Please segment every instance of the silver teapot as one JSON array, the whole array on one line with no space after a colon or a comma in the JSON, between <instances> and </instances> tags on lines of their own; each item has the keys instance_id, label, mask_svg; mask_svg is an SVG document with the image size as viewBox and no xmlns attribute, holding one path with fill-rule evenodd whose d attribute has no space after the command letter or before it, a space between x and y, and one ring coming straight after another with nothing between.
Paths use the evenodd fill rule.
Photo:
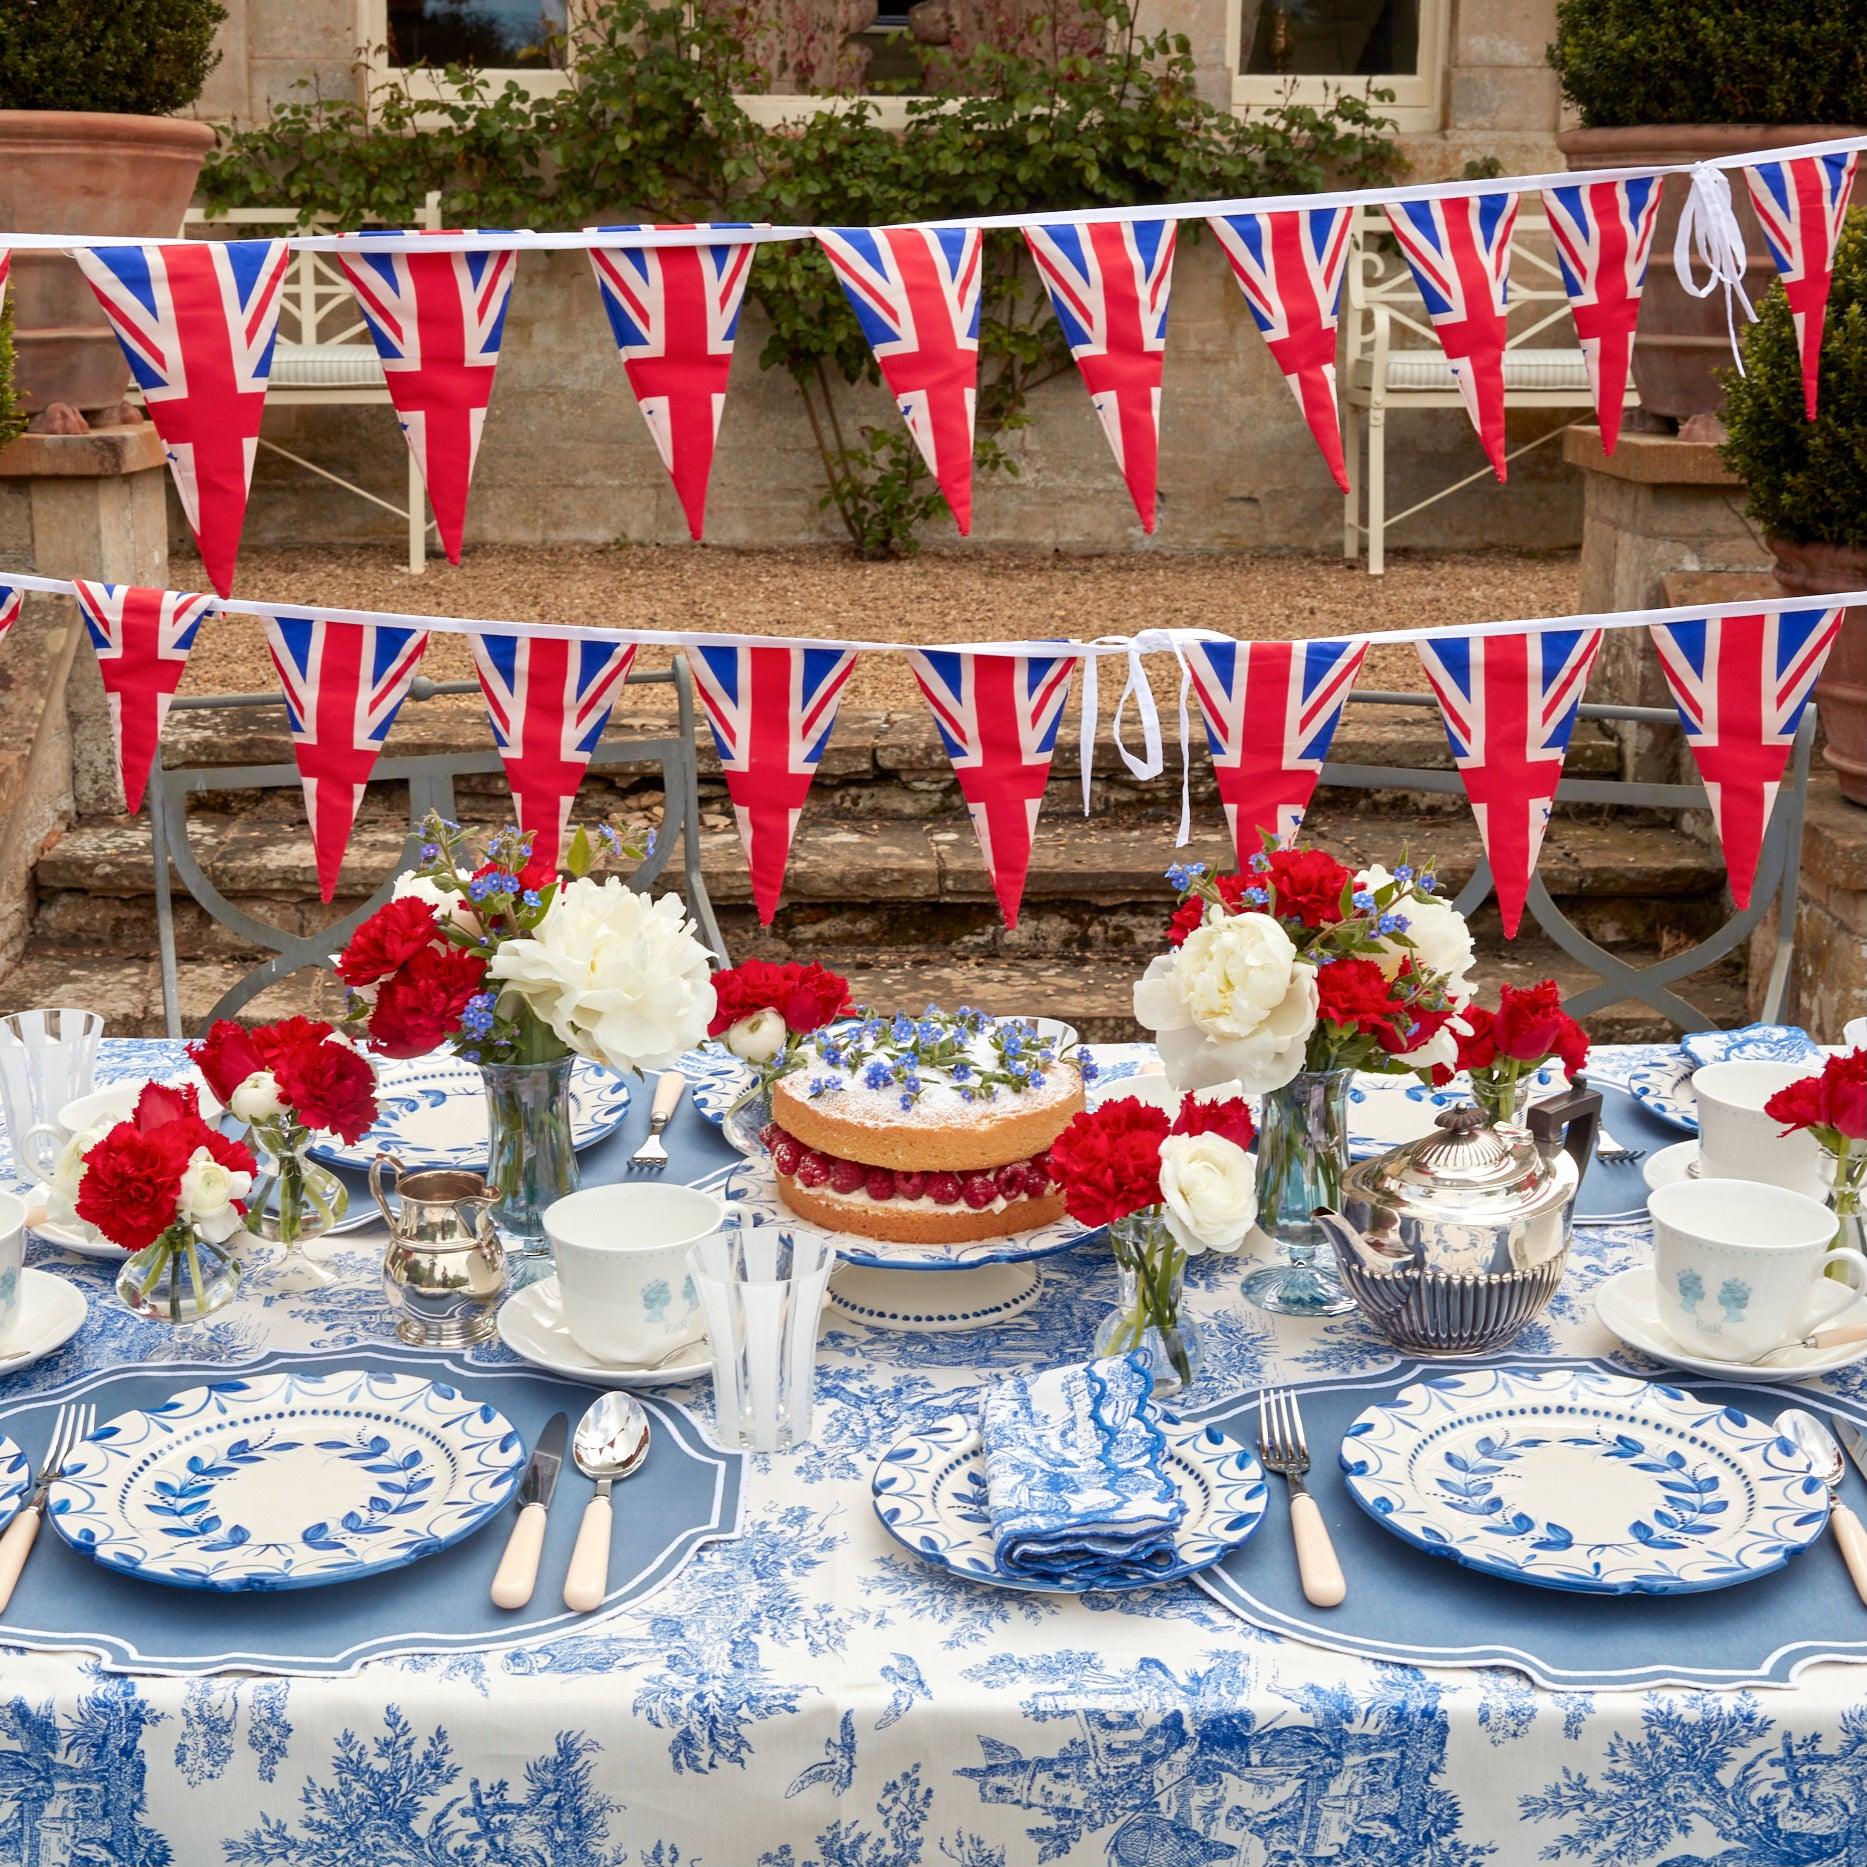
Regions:
<instances>
[{"instance_id":1,"label":"silver teapot","mask_svg":"<svg viewBox=\"0 0 1867 1867\"><path fill-rule=\"evenodd\" d=\"M1364 1312L1399 1349L1425 1355L1481 1354L1503 1347L1550 1301L1565 1268L1577 1192L1594 1150L1601 1106L1600 1094L1579 1084L1528 1109L1524 1125L1488 1124L1482 1111L1470 1104L1443 1109L1429 1135L1349 1168L1342 1178L1341 1211L1320 1208L1313 1216L1333 1243L1345 1286Z\"/></svg>"},{"instance_id":2,"label":"silver teapot","mask_svg":"<svg viewBox=\"0 0 1867 1867\"><path fill-rule=\"evenodd\" d=\"M505 1253L491 1217L497 1194L478 1173L438 1168L409 1173L396 1156L384 1151L370 1164L370 1188L389 1225L390 1237L382 1268L383 1287L401 1341L417 1347L461 1347L487 1340L494 1332L497 1308L508 1286ZM383 1182L384 1168L394 1171L393 1185L386 1193Z\"/></svg>"}]
</instances>

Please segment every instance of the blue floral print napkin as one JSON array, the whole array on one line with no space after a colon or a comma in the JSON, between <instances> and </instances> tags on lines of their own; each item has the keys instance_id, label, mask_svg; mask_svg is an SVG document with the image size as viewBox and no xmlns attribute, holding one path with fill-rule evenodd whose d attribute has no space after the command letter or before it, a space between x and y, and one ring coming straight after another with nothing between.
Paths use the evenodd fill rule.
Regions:
<instances>
[{"instance_id":1,"label":"blue floral print napkin","mask_svg":"<svg viewBox=\"0 0 1867 1867\"><path fill-rule=\"evenodd\" d=\"M1679 1047L1695 1069L1723 1061L1750 1060L1797 1062L1821 1059L1820 1049L1802 1028L1788 1025L1754 1024L1731 1030L1709 1030L1683 1035Z\"/></svg>"},{"instance_id":2,"label":"blue floral print napkin","mask_svg":"<svg viewBox=\"0 0 1867 1867\"><path fill-rule=\"evenodd\" d=\"M1144 1356L1138 1353L1001 1380L988 1392L982 1412L981 1435L988 1508L998 1565L1007 1577L1093 1589L1174 1564L1173 1534L1186 1508L1165 1472L1165 1440L1148 1404L1154 1383Z\"/></svg>"}]
</instances>

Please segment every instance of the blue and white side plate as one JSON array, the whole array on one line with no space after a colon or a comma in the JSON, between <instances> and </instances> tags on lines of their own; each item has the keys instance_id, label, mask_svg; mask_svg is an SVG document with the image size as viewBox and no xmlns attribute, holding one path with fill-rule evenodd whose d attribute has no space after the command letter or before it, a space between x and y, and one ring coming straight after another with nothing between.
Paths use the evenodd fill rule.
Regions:
<instances>
[{"instance_id":1,"label":"blue and white side plate","mask_svg":"<svg viewBox=\"0 0 1867 1867\"><path fill-rule=\"evenodd\" d=\"M1828 1493L1798 1450L1772 1427L1741 1412L1705 1402L1680 1388L1577 1368L1526 1372L1476 1368L1410 1385L1355 1418L1339 1454L1351 1496L1384 1526L1416 1547L1492 1575L1548 1588L1602 1594L1673 1594L1726 1587L1778 1569L1820 1535L1828 1519Z\"/></svg>"},{"instance_id":2,"label":"blue and white side plate","mask_svg":"<svg viewBox=\"0 0 1867 1867\"><path fill-rule=\"evenodd\" d=\"M0 1530L10 1523L29 1494L33 1477L26 1456L12 1439L0 1435Z\"/></svg>"},{"instance_id":3,"label":"blue and white side plate","mask_svg":"<svg viewBox=\"0 0 1867 1867\"><path fill-rule=\"evenodd\" d=\"M687 1093L696 1111L715 1126L720 1125L733 1104L743 1093L752 1078L749 1066L715 1041L710 1041L685 1054L680 1066L687 1079Z\"/></svg>"},{"instance_id":4,"label":"blue and white side plate","mask_svg":"<svg viewBox=\"0 0 1867 1867\"><path fill-rule=\"evenodd\" d=\"M1769 1061L1818 1063L1823 1053L1820 1048L1801 1027L1760 1023L1729 1030L1716 1029L1685 1034L1678 1046L1693 1070L1720 1061Z\"/></svg>"},{"instance_id":5,"label":"blue and white side plate","mask_svg":"<svg viewBox=\"0 0 1867 1867\"><path fill-rule=\"evenodd\" d=\"M886 1530L916 1556L949 1572L991 1585L1037 1592L1086 1593L1068 1583L1007 1576L997 1565L986 1491L983 1453L976 1417L956 1412L898 1440L878 1461L871 1484L873 1507ZM1118 1585L1129 1590L1176 1580L1219 1562L1249 1539L1262 1522L1268 1499L1263 1469L1252 1452L1211 1428L1164 1419L1159 1423L1167 1443L1165 1470L1187 1508L1173 1538L1176 1562ZM1094 1592L1110 1592L1114 1585L1103 1581Z\"/></svg>"},{"instance_id":6,"label":"blue and white side plate","mask_svg":"<svg viewBox=\"0 0 1867 1867\"><path fill-rule=\"evenodd\" d=\"M1683 1131L1696 1135L1699 1131L1698 1111L1691 1081L1696 1066L1679 1050L1661 1052L1654 1060L1633 1064L1626 1073L1624 1088L1656 1116Z\"/></svg>"},{"instance_id":7,"label":"blue and white side plate","mask_svg":"<svg viewBox=\"0 0 1867 1867\"><path fill-rule=\"evenodd\" d=\"M526 1447L505 1416L448 1385L377 1369L313 1374L278 1373L187 1388L154 1408L123 1413L98 1428L68 1460L49 1494L49 1519L73 1548L116 1570L173 1586L221 1591L280 1590L318 1586L399 1568L446 1548L486 1523L513 1495L527 1459Z\"/></svg>"},{"instance_id":8,"label":"blue and white side plate","mask_svg":"<svg viewBox=\"0 0 1867 1867\"><path fill-rule=\"evenodd\" d=\"M436 1053L419 1059L383 1061L378 1070L378 1120L354 1145L331 1137L313 1144L308 1151L316 1160L366 1172L380 1150L395 1152L409 1168L442 1167L479 1171L487 1166L489 1134L482 1077L478 1067L449 1054ZM573 1146L580 1151L603 1139L623 1121L631 1102L631 1085L626 1078L581 1058L573 1070L571 1090Z\"/></svg>"}]
</instances>

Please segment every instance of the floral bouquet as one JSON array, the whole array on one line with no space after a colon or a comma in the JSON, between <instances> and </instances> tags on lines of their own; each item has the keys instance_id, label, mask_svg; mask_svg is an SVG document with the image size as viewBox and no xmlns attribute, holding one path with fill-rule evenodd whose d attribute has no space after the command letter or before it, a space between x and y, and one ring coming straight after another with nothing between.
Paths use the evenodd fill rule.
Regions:
<instances>
[{"instance_id":1,"label":"floral bouquet","mask_svg":"<svg viewBox=\"0 0 1867 1867\"><path fill-rule=\"evenodd\" d=\"M249 1231L293 1248L324 1233L346 1214L349 1195L336 1175L306 1156L315 1134L329 1134L353 1145L361 1139L377 1118L374 1068L354 1043L328 1023L297 1016L249 1029L231 1020L216 1020L202 1041L189 1045L189 1054L216 1097L248 1127L248 1135L261 1165L252 1193Z\"/></svg>"},{"instance_id":2,"label":"floral bouquet","mask_svg":"<svg viewBox=\"0 0 1867 1867\"><path fill-rule=\"evenodd\" d=\"M1199 1347L1191 1323L1182 1310L1184 1272L1189 1258L1209 1250L1229 1255L1237 1250L1254 1223L1256 1166L1249 1151L1255 1126L1243 1099L1201 1099L1184 1097L1175 1115L1131 1097L1110 1100L1076 1116L1049 1149L1048 1172L1062 1188L1067 1212L1083 1226L1107 1229L1121 1275L1120 1303L1096 1333L1098 1356L1145 1350L1153 1365L1157 1391L1172 1391L1190 1384Z\"/></svg>"},{"instance_id":3,"label":"floral bouquet","mask_svg":"<svg viewBox=\"0 0 1867 1867\"><path fill-rule=\"evenodd\" d=\"M738 966L719 970L712 976L717 1003L707 1032L733 1055L752 1066L753 1079L731 1111L768 1102L773 1083L802 1064L805 1038L854 1013L846 979L816 964L786 964L751 959Z\"/></svg>"},{"instance_id":4,"label":"floral bouquet","mask_svg":"<svg viewBox=\"0 0 1867 1867\"><path fill-rule=\"evenodd\" d=\"M138 1314L177 1323L193 1321L222 1306L237 1290L241 1270L234 1252L257 1165L245 1144L229 1139L201 1117L196 1089L149 1083L142 1089L132 1116L99 1135L76 1138L58 1165L50 1214L56 1222L83 1221L131 1255L117 1281L118 1294Z\"/></svg>"},{"instance_id":5,"label":"floral bouquet","mask_svg":"<svg viewBox=\"0 0 1867 1867\"><path fill-rule=\"evenodd\" d=\"M1457 1053L1455 1065L1439 1064L1432 1070L1432 1082L1443 1087L1459 1069L1469 1074L1473 1099L1491 1125L1521 1122L1527 1097L1538 1073L1552 1058L1560 1058L1566 1079L1575 1083L1585 1071L1590 1045L1586 1031L1564 1010L1556 981L1547 979L1525 989L1501 984L1496 1012L1470 1003L1455 1022Z\"/></svg>"},{"instance_id":6,"label":"floral bouquet","mask_svg":"<svg viewBox=\"0 0 1867 1867\"><path fill-rule=\"evenodd\" d=\"M1838 1219L1834 1246L1867 1249L1867 1225L1863 1221L1863 1196L1867 1191L1867 1049L1829 1056L1820 1071L1788 1084L1765 1102L1765 1113L1783 1124L1783 1133L1808 1132L1817 1143L1829 1204Z\"/></svg>"}]
</instances>

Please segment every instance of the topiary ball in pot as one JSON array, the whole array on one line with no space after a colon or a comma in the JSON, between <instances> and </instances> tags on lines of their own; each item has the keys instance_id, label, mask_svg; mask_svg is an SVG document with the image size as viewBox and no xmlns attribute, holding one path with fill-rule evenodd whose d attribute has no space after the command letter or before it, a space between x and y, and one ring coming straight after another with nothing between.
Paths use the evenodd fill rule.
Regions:
<instances>
[{"instance_id":1,"label":"topiary ball in pot","mask_svg":"<svg viewBox=\"0 0 1867 1867\"><path fill-rule=\"evenodd\" d=\"M1800 349L1789 305L1780 284L1770 288L1744 341L1744 373L1726 372L1724 382L1729 437L1722 450L1725 462L1746 484L1749 515L1763 532L1776 559L1776 580L1787 595L1811 595L1867 587L1867 215L1855 213L1844 226L1822 332L1816 418L1806 418ZM1850 800L1867 806L1867 609L1850 609L1815 690L1827 744L1825 756Z\"/></svg>"}]
</instances>

